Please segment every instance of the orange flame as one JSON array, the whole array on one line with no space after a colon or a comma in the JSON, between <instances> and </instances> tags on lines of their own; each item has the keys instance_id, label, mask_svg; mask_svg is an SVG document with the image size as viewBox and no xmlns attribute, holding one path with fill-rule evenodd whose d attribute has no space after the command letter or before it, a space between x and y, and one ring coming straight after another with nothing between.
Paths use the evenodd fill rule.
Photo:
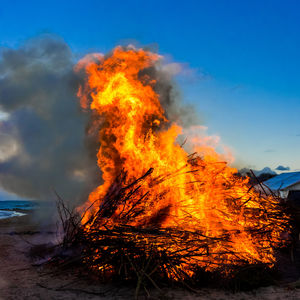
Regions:
<instances>
[{"instance_id":1,"label":"orange flame","mask_svg":"<svg viewBox=\"0 0 300 300\"><path fill-rule=\"evenodd\" d=\"M143 213L130 221L130 225L141 227L158 226L162 228L174 227L191 231L201 231L205 236L219 237L225 232L229 235L231 252L242 253L244 259L251 263L259 261L272 264L275 259L271 246L272 242L280 240L281 229L279 225L272 228L271 240L259 240L250 234L247 228L255 226L259 228L270 226L269 221L262 216L256 225L244 217L248 208L259 208L260 195L249 189L248 180L236 176L237 170L228 166L212 147L205 147L202 142L194 149L204 157L192 157L175 141L183 129L175 124L170 124L160 103L160 95L154 91L155 81L142 70L158 65L161 57L149 51L117 47L109 57L98 56L99 62L88 61L80 63L77 68L84 68L87 75L86 84L78 91L83 108L89 108L101 116L101 127L99 134L100 147L97 156L104 182L91 193L87 202L81 209L84 209L95 203L84 216L83 224L102 202L108 190L114 183L117 176L122 172L126 172L127 184L140 177L153 167L153 172L142 184L140 195L149 191L145 200L140 204L143 208ZM106 224L111 225L118 224L118 217L121 207ZM218 242L210 252L217 253L223 246ZM233 254L227 254L226 260L234 264L236 259ZM265 204L271 211L274 200L268 199ZM269 251L259 252L260 248L265 248ZM231 199L238 199L238 204ZM130 202L126 209L130 210Z\"/></svg>"}]
</instances>

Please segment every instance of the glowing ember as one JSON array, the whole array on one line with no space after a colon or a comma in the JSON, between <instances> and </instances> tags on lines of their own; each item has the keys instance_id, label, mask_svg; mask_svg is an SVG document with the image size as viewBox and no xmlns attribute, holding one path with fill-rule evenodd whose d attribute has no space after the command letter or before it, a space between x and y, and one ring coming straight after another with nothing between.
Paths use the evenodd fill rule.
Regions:
<instances>
[{"instance_id":1,"label":"glowing ember","mask_svg":"<svg viewBox=\"0 0 300 300\"><path fill-rule=\"evenodd\" d=\"M272 198L263 197L250 189L247 179L236 176L237 170L226 165L221 156L211 149L194 148L202 156L190 155L175 141L182 130L177 124L170 124L160 103L160 96L154 89L156 82L144 69L159 66L160 56L148 51L117 47L109 57L96 56L99 62L93 62L87 59L78 64L77 69L84 69L87 75L86 83L79 91L82 107L91 109L100 116L101 126L98 133L100 146L97 157L99 166L102 171L104 183L91 193L87 202L80 210L87 210L82 221L86 232L97 229L111 228L124 225L147 229L154 228L177 230L181 232L200 233L204 236L221 240L208 245L208 256L190 257L182 261L181 268L192 275L188 260L193 260L200 267L212 270L218 267L220 260L224 264L239 264L243 262L253 263L260 262L272 265L275 261L273 247L280 242L280 236L283 230L282 221L270 217L277 207L276 201ZM100 222L90 219L97 210L109 204L107 195L133 182L145 174L149 169L153 172L139 181L139 188L129 195L127 202L114 208L109 216L102 215ZM187 250L181 250L181 244L171 239L163 244L173 251L193 251L197 254L197 242ZM132 216L132 210L139 211Z\"/></svg>"}]
</instances>

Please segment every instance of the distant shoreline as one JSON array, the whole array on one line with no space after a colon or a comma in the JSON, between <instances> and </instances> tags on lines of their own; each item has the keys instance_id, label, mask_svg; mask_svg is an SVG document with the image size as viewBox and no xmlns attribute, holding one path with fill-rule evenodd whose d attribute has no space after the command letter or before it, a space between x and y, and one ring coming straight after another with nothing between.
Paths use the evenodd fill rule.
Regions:
<instances>
[{"instance_id":1,"label":"distant shoreline","mask_svg":"<svg viewBox=\"0 0 300 300\"><path fill-rule=\"evenodd\" d=\"M8 210L3 209L3 211L1 208L0 213L0 220L12 218L17 217L21 217L27 215L28 211L23 210L19 210L15 209L17 210L7 209Z\"/></svg>"},{"instance_id":2,"label":"distant shoreline","mask_svg":"<svg viewBox=\"0 0 300 300\"><path fill-rule=\"evenodd\" d=\"M19 209L21 208L9 209L11 208L3 209L1 207L0 211L13 211L21 213L27 214L31 211L35 210L37 209Z\"/></svg>"},{"instance_id":3,"label":"distant shoreline","mask_svg":"<svg viewBox=\"0 0 300 300\"><path fill-rule=\"evenodd\" d=\"M31 213L37 209L39 205L36 201L28 200L0 200L0 220L10 219L12 218L21 217L27 215Z\"/></svg>"}]
</instances>

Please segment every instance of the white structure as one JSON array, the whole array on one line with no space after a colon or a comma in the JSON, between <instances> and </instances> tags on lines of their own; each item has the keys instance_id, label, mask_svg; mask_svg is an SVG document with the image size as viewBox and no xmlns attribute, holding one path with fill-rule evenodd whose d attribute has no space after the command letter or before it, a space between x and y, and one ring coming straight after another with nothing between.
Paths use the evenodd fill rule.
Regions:
<instances>
[{"instance_id":1,"label":"white structure","mask_svg":"<svg viewBox=\"0 0 300 300\"><path fill-rule=\"evenodd\" d=\"M290 172L286 173L283 173L263 182L263 186L264 185L269 188L272 192L276 193L281 196L281 197L286 199L288 196L290 191L299 191L300 193L300 172Z\"/></svg>"}]
</instances>

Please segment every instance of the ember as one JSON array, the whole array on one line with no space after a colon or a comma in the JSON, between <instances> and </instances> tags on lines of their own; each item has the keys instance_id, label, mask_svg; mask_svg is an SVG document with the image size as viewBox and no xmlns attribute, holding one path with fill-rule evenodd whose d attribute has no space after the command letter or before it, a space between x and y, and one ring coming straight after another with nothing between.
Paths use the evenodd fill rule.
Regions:
<instances>
[{"instance_id":1,"label":"ember","mask_svg":"<svg viewBox=\"0 0 300 300\"><path fill-rule=\"evenodd\" d=\"M198 268L208 271L219 271L226 275L233 266L262 263L272 268L275 262L274 250L282 244L281 234L287 230L287 217L282 210L278 200L273 197L259 194L253 190L246 179L236 175L237 170L228 166L222 157L211 148L195 147L195 153L190 155L175 141L182 130L178 125L170 123L160 103L160 96L155 89L157 82L147 70L159 67L161 57L151 52L139 49L117 47L109 57L97 56L98 63L83 59L77 66L77 70L84 69L87 76L85 85L80 88L79 94L83 108L92 110L100 118L101 124L98 135L100 146L97 156L104 183L92 191L87 202L76 210L82 215L80 227L72 238L82 245L84 254L82 260L89 268L105 278L113 276L120 276L124 279L145 278L154 284L153 277L177 281L194 277ZM94 123L94 131L99 124Z\"/></svg>"}]
</instances>

